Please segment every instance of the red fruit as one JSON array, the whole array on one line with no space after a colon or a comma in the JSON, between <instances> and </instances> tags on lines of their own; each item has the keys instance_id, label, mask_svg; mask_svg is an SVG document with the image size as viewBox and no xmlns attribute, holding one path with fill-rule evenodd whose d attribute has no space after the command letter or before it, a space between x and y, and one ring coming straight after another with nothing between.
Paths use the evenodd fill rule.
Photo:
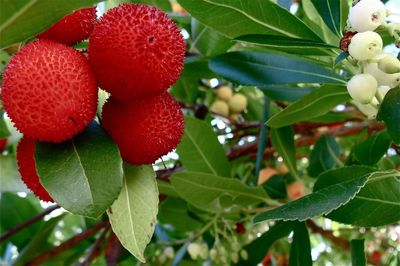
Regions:
<instances>
[{"instance_id":1,"label":"red fruit","mask_svg":"<svg viewBox=\"0 0 400 266\"><path fill-rule=\"evenodd\" d=\"M31 191L41 200L50 202L54 202L54 201L42 185L37 174L34 155L35 144L35 140L24 136L20 141L17 147L17 158L19 170L20 174L21 174L22 180Z\"/></svg>"},{"instance_id":2,"label":"red fruit","mask_svg":"<svg viewBox=\"0 0 400 266\"><path fill-rule=\"evenodd\" d=\"M84 129L95 116L97 105L97 89L96 82L86 58L74 49L49 40L38 40L27 45L13 56L4 73L2 87L2 97L6 111L18 130L29 137L45 141L61 142L72 137Z\"/></svg>"},{"instance_id":3,"label":"red fruit","mask_svg":"<svg viewBox=\"0 0 400 266\"><path fill-rule=\"evenodd\" d=\"M102 120L102 124L104 128L112 137L119 147L123 159L129 163L138 165L152 163L161 156L166 154L175 148L180 141L183 133L184 125L183 114L178 103L167 93L145 100L140 101L133 103L122 103L111 97L103 107Z\"/></svg>"},{"instance_id":4,"label":"red fruit","mask_svg":"<svg viewBox=\"0 0 400 266\"><path fill-rule=\"evenodd\" d=\"M239 234L243 234L247 231L246 230L244 226L243 223L237 223L236 226L235 231Z\"/></svg>"},{"instance_id":5,"label":"red fruit","mask_svg":"<svg viewBox=\"0 0 400 266\"><path fill-rule=\"evenodd\" d=\"M0 152L4 150L6 148L7 142L7 138L0 138Z\"/></svg>"},{"instance_id":6,"label":"red fruit","mask_svg":"<svg viewBox=\"0 0 400 266\"><path fill-rule=\"evenodd\" d=\"M158 95L164 92L178 79L184 64L185 42L178 28L166 14L154 7L141 4L123 4L108 11L95 26L89 41L89 59L100 87L109 92L120 101L130 99L141 98Z\"/></svg>"},{"instance_id":7,"label":"red fruit","mask_svg":"<svg viewBox=\"0 0 400 266\"><path fill-rule=\"evenodd\" d=\"M96 21L96 7L91 8L86 8L78 10L71 14L64 17L64 18L57 22L45 31L37 36L37 38L42 39L47 39L62 43L68 45L73 45L83 40L88 38L93 30L94 24Z\"/></svg>"}]
</instances>

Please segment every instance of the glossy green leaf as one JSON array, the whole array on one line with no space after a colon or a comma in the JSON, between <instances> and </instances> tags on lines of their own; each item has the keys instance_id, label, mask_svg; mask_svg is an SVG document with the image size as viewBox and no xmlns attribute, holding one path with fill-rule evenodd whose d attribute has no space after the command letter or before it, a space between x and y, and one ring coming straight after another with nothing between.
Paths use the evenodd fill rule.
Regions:
<instances>
[{"instance_id":1,"label":"glossy green leaf","mask_svg":"<svg viewBox=\"0 0 400 266\"><path fill-rule=\"evenodd\" d=\"M144 251L152 236L155 228L159 200L158 197L158 192L155 174L151 166L133 166L124 164L124 180L122 190L118 198L107 212L111 223L112 229L124 247L139 260L144 263L145 262Z\"/></svg>"},{"instance_id":2,"label":"glossy green leaf","mask_svg":"<svg viewBox=\"0 0 400 266\"><path fill-rule=\"evenodd\" d=\"M351 99L345 87L341 86L329 85L325 85L313 91L306 96L297 101L290 105L279 113L272 117L267 123L270 127L281 127L293 124L293 123L310 119L325 114L339 104L343 103Z\"/></svg>"},{"instance_id":3,"label":"glossy green leaf","mask_svg":"<svg viewBox=\"0 0 400 266\"><path fill-rule=\"evenodd\" d=\"M210 68L215 72L226 78L241 84L259 86L295 83L344 83L343 79L330 69L326 68L319 64L307 59L282 54L255 52L233 52L214 57L210 62Z\"/></svg>"},{"instance_id":4,"label":"glossy green leaf","mask_svg":"<svg viewBox=\"0 0 400 266\"><path fill-rule=\"evenodd\" d=\"M286 184L284 179L283 176L279 175L275 175L271 177L262 185L265 190L271 198L276 199L284 199L287 197Z\"/></svg>"},{"instance_id":5,"label":"glossy green leaf","mask_svg":"<svg viewBox=\"0 0 400 266\"><path fill-rule=\"evenodd\" d=\"M366 258L364 248L364 239L354 239L350 241L351 247L351 256L352 266L366 266Z\"/></svg>"},{"instance_id":6,"label":"glossy green leaf","mask_svg":"<svg viewBox=\"0 0 400 266\"><path fill-rule=\"evenodd\" d=\"M78 135L71 140L57 144L51 143L36 143L35 156L37 169L41 182L51 196L57 203L70 212L94 218L98 217L107 210L118 196L121 190L123 177L122 162L118 148L112 140L102 129L96 122L92 122L85 130L84 132Z\"/></svg>"},{"instance_id":7,"label":"glossy green leaf","mask_svg":"<svg viewBox=\"0 0 400 266\"><path fill-rule=\"evenodd\" d=\"M173 226L177 230L185 232L194 231L202 227L202 223L192 218L188 213L187 204L184 200L177 198L169 197L161 203L160 206L159 212L157 217L160 222L164 224L168 224Z\"/></svg>"},{"instance_id":8,"label":"glossy green leaf","mask_svg":"<svg viewBox=\"0 0 400 266\"><path fill-rule=\"evenodd\" d=\"M400 144L400 87L390 89L386 95L382 103L377 116L377 120L385 122L388 132L392 139L396 144Z\"/></svg>"},{"instance_id":9,"label":"glossy green leaf","mask_svg":"<svg viewBox=\"0 0 400 266\"><path fill-rule=\"evenodd\" d=\"M345 205L328 214L327 217L331 219L342 223L355 225L364 227L385 225L397 222L400 220L400 172L393 170L386 171L374 172L368 175L369 181L352 200ZM344 175L335 174L332 172L325 175L321 175L315 185L314 190L318 192L334 184L339 184L348 178ZM350 170L348 176L352 174Z\"/></svg>"},{"instance_id":10,"label":"glossy green leaf","mask_svg":"<svg viewBox=\"0 0 400 266\"><path fill-rule=\"evenodd\" d=\"M62 2L51 0L0 0L1 9L0 10L0 48L6 47L14 43L24 40L41 32L68 14L83 7L89 7L101 0L85 0L63 1Z\"/></svg>"},{"instance_id":11,"label":"glossy green leaf","mask_svg":"<svg viewBox=\"0 0 400 266\"><path fill-rule=\"evenodd\" d=\"M305 223L296 223L294 226L294 230L293 241L291 245L289 259L289 266L312 266L311 250L311 246L310 239L307 228Z\"/></svg>"},{"instance_id":12,"label":"glossy green leaf","mask_svg":"<svg viewBox=\"0 0 400 266\"><path fill-rule=\"evenodd\" d=\"M207 56L214 56L223 53L229 49L233 44L230 39L211 29L195 19L192 19L191 25L192 35L192 39L191 48L195 47L202 55Z\"/></svg>"},{"instance_id":13,"label":"glossy green leaf","mask_svg":"<svg viewBox=\"0 0 400 266\"><path fill-rule=\"evenodd\" d=\"M338 159L340 152L340 148L338 144L333 136L322 136L316 143L311 153L309 161L310 161L308 169L308 174L312 177L316 177L320 174L338 165L340 166L343 163Z\"/></svg>"},{"instance_id":14,"label":"glossy green leaf","mask_svg":"<svg viewBox=\"0 0 400 266\"><path fill-rule=\"evenodd\" d=\"M263 34L278 35L310 40L318 40L317 35L311 30L299 19L287 10L276 4L270 1L256 0L248 1L244 2L235 0L177 0L192 16L204 24L218 31L224 35L233 38L244 35L251 34Z\"/></svg>"},{"instance_id":15,"label":"glossy green leaf","mask_svg":"<svg viewBox=\"0 0 400 266\"><path fill-rule=\"evenodd\" d=\"M177 148L177 152L184 167L190 171L208 173L221 176L230 177L230 165L222 145L219 142L216 135L211 127L203 121L190 117L185 117L185 129L183 138Z\"/></svg>"},{"instance_id":16,"label":"glossy green leaf","mask_svg":"<svg viewBox=\"0 0 400 266\"><path fill-rule=\"evenodd\" d=\"M259 222L270 219L281 220L295 220L304 221L310 218L327 214L350 201L368 181L369 175L373 170L367 167L353 166L354 167L340 168L337 170L331 170L326 172L332 175L341 176L342 178L341 182L334 183L317 190L299 199L288 203L284 205L258 215L254 219L255 222Z\"/></svg>"},{"instance_id":17,"label":"glossy green leaf","mask_svg":"<svg viewBox=\"0 0 400 266\"><path fill-rule=\"evenodd\" d=\"M332 49L339 49L338 47L329 45L321 41L317 42L308 40L302 40L283 36L265 35L244 35L237 38L234 40L241 43L253 45L268 48L272 50L278 50L290 53L302 55L327 55L332 54Z\"/></svg>"},{"instance_id":18,"label":"glossy green leaf","mask_svg":"<svg viewBox=\"0 0 400 266\"><path fill-rule=\"evenodd\" d=\"M300 99L308 94L315 89L317 88L313 87L299 87L279 86L270 85L266 86L261 86L260 88L266 95L272 99L282 101L286 101L291 102L296 101Z\"/></svg>"},{"instance_id":19,"label":"glossy green leaf","mask_svg":"<svg viewBox=\"0 0 400 266\"><path fill-rule=\"evenodd\" d=\"M389 148L391 143L391 139L386 131L382 131L374 134L365 141L355 146L354 150L354 154L358 161L359 161L363 164L368 165L372 165L378 162L387 151Z\"/></svg>"},{"instance_id":20,"label":"glossy green leaf","mask_svg":"<svg viewBox=\"0 0 400 266\"><path fill-rule=\"evenodd\" d=\"M188 172L174 174L171 178L171 182L177 193L185 200L189 203L198 208L205 211L216 213L232 211L237 211L244 207L263 202L268 202L269 198L265 191L261 187L253 188L248 187L237 179L230 179L224 178L214 175L204 173Z\"/></svg>"},{"instance_id":21,"label":"glossy green leaf","mask_svg":"<svg viewBox=\"0 0 400 266\"><path fill-rule=\"evenodd\" d=\"M251 266L258 265L263 259L268 252L271 247L276 241L289 235L293 230L293 228L296 222L290 221L283 222L278 222L270 228L264 233L249 244L244 247L248 254L248 260L242 260L239 265L247 266Z\"/></svg>"},{"instance_id":22,"label":"glossy green leaf","mask_svg":"<svg viewBox=\"0 0 400 266\"><path fill-rule=\"evenodd\" d=\"M325 23L330 29L334 33L339 36L341 35L341 1L339 0L311 0L317 10L323 19Z\"/></svg>"},{"instance_id":23,"label":"glossy green leaf","mask_svg":"<svg viewBox=\"0 0 400 266\"><path fill-rule=\"evenodd\" d=\"M177 197L178 197L178 195L174 189L170 182L165 181L158 179L157 178L157 183L158 189L160 194L168 196Z\"/></svg>"},{"instance_id":24,"label":"glossy green leaf","mask_svg":"<svg viewBox=\"0 0 400 266\"><path fill-rule=\"evenodd\" d=\"M290 173L294 176L298 176L296 161L295 153L294 132L291 126L279 128L271 128L271 140L272 144L275 149L282 157L288 168Z\"/></svg>"}]
</instances>

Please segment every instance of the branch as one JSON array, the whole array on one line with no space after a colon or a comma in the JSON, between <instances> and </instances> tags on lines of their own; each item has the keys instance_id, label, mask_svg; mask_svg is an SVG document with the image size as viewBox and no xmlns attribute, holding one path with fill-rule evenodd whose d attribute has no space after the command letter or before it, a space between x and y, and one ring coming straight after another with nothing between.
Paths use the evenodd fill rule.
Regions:
<instances>
[{"instance_id":1,"label":"branch","mask_svg":"<svg viewBox=\"0 0 400 266\"><path fill-rule=\"evenodd\" d=\"M325 230L317 225L311 220L307 220L307 222L306 222L308 226L311 230L312 232L317 233L324 237L328 239L333 243L338 246L347 251L350 250L350 245L349 241L346 240L335 236L333 235L332 231Z\"/></svg>"},{"instance_id":2,"label":"branch","mask_svg":"<svg viewBox=\"0 0 400 266\"><path fill-rule=\"evenodd\" d=\"M117 265L118 261L118 259L122 250L122 246L119 240L115 234L114 232L111 232L109 236L107 244L105 250L105 254L106 262L107 266L113 266Z\"/></svg>"},{"instance_id":3,"label":"branch","mask_svg":"<svg viewBox=\"0 0 400 266\"><path fill-rule=\"evenodd\" d=\"M46 215L59 208L61 207L59 206L56 204L57 205L53 205L45 209L43 212L39 213L31 218L20 224L12 228L3 234L0 238L0 243L6 239L8 238L31 225L32 224L40 220Z\"/></svg>"},{"instance_id":4,"label":"branch","mask_svg":"<svg viewBox=\"0 0 400 266\"><path fill-rule=\"evenodd\" d=\"M82 263L78 264L78 266L90 266L92 261L98 257L101 253L101 249L100 244L101 244L110 228L110 225L108 224L92 246L90 250L89 254L86 258Z\"/></svg>"},{"instance_id":5,"label":"branch","mask_svg":"<svg viewBox=\"0 0 400 266\"><path fill-rule=\"evenodd\" d=\"M56 256L66 250L70 248L93 235L100 230L105 227L109 226L109 222L110 221L106 220L97 224L83 232L77 235L76 235L60 245L53 248L39 255L26 264L27 266L31 266L40 265L44 262Z\"/></svg>"}]
</instances>

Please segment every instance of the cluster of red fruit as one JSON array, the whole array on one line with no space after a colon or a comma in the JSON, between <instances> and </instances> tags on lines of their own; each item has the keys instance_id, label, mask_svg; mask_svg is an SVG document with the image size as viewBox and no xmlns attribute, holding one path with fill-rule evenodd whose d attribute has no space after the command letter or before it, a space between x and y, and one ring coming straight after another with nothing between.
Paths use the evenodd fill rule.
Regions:
<instances>
[{"instance_id":1,"label":"cluster of red fruit","mask_svg":"<svg viewBox=\"0 0 400 266\"><path fill-rule=\"evenodd\" d=\"M178 103L168 94L167 89L178 79L184 65L185 43L178 28L166 14L152 6L137 4L124 4L110 10L97 22L95 8L81 9L67 16L39 35L37 40L27 45L14 55L7 66L3 76L2 95L5 109L17 128L24 136L17 148L17 158L21 175L28 187L42 200L53 201L40 182L35 169L34 151L36 140L52 142L60 142L70 139L83 130L96 117L98 86L112 94L103 108L102 125L118 145L123 159L132 164L149 164L175 148L182 136L184 127L183 114ZM68 45L73 45L89 37L88 57Z\"/></svg>"}]
</instances>

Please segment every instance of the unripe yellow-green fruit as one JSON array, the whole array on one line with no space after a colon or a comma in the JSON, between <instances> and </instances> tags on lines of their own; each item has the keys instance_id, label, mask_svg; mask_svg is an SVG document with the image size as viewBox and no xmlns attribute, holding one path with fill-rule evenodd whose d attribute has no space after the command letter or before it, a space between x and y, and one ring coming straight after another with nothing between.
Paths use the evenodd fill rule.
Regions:
<instances>
[{"instance_id":1,"label":"unripe yellow-green fruit","mask_svg":"<svg viewBox=\"0 0 400 266\"><path fill-rule=\"evenodd\" d=\"M365 104L370 103L374 97L377 91L378 86L378 82L377 81L372 75L368 74L359 74L354 76L349 80L347 85L347 89L351 97L356 101Z\"/></svg>"},{"instance_id":2,"label":"unripe yellow-green fruit","mask_svg":"<svg viewBox=\"0 0 400 266\"><path fill-rule=\"evenodd\" d=\"M235 113L239 113L243 111L247 108L247 99L244 95L240 93L237 93L233 95L229 101L229 107L231 111Z\"/></svg>"},{"instance_id":3,"label":"unripe yellow-green fruit","mask_svg":"<svg viewBox=\"0 0 400 266\"><path fill-rule=\"evenodd\" d=\"M229 114L229 107L227 103L221 100L216 100L212 105L210 109L211 111L224 116L228 116Z\"/></svg>"},{"instance_id":4,"label":"unripe yellow-green fruit","mask_svg":"<svg viewBox=\"0 0 400 266\"><path fill-rule=\"evenodd\" d=\"M236 121L239 120L240 115L237 113L232 113L229 115L229 119Z\"/></svg>"},{"instance_id":5,"label":"unripe yellow-green fruit","mask_svg":"<svg viewBox=\"0 0 400 266\"><path fill-rule=\"evenodd\" d=\"M387 55L378 61L378 68L382 71L388 74L391 74L400 73L400 62L395 56L391 55Z\"/></svg>"},{"instance_id":6,"label":"unripe yellow-green fruit","mask_svg":"<svg viewBox=\"0 0 400 266\"><path fill-rule=\"evenodd\" d=\"M397 87L400 83L400 73L388 74L384 72L378 67L378 63L370 63L365 66L365 72L374 76L377 81L378 81L378 85L383 86L388 86L391 88ZM380 55L376 58L378 59L384 55Z\"/></svg>"},{"instance_id":7,"label":"unripe yellow-green fruit","mask_svg":"<svg viewBox=\"0 0 400 266\"><path fill-rule=\"evenodd\" d=\"M365 31L367 32L358 33L353 36L349 45L348 49L349 53L354 59L359 60L368 60L373 58L379 54L381 54L383 49L383 41L380 35L374 32L370 31Z\"/></svg>"},{"instance_id":8,"label":"unripe yellow-green fruit","mask_svg":"<svg viewBox=\"0 0 400 266\"><path fill-rule=\"evenodd\" d=\"M231 88L227 86L221 86L217 91L217 97L221 100L228 102L231 97L232 97L233 93Z\"/></svg>"}]
</instances>

